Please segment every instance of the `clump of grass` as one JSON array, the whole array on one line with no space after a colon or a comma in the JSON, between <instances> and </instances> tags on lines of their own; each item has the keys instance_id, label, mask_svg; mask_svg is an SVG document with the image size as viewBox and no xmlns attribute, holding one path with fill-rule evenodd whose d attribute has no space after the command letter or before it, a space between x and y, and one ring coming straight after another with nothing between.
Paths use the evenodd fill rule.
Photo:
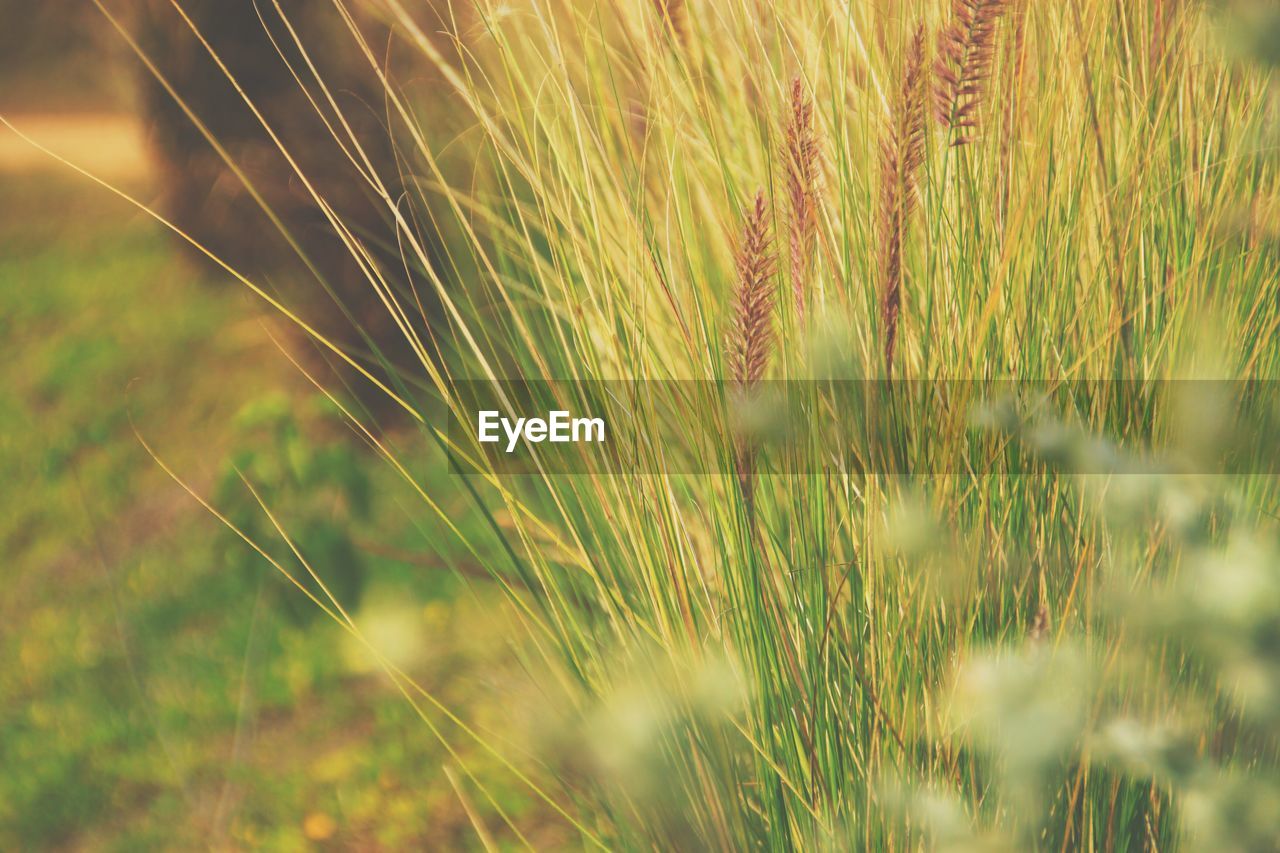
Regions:
<instances>
[{"instance_id":1,"label":"clump of grass","mask_svg":"<svg viewBox=\"0 0 1280 853\"><path fill-rule=\"evenodd\" d=\"M924 27L918 26L907 51L901 75L901 84L881 143L880 160L879 260L883 351L886 374L892 376L897 341L903 278L903 256L911 215L918 203L917 175L924 161L925 151L924 62Z\"/></svg>"},{"instance_id":2,"label":"clump of grass","mask_svg":"<svg viewBox=\"0 0 1280 853\"><path fill-rule=\"evenodd\" d=\"M938 54L934 64L935 83L934 92L935 115L939 123L955 134L951 144L959 147L972 141L977 122L977 112L980 108L989 78L996 45L996 27L1007 6L1008 0L953 0L951 22L939 33Z\"/></svg>"},{"instance_id":3,"label":"clump of grass","mask_svg":"<svg viewBox=\"0 0 1280 853\"><path fill-rule=\"evenodd\" d=\"M814 125L812 103L805 93L803 82L798 76L792 81L790 110L785 143L785 176L789 213L789 239L791 283L798 317L804 317L811 290L811 270L817 239L819 199L818 177L819 159L818 143Z\"/></svg>"}]
</instances>

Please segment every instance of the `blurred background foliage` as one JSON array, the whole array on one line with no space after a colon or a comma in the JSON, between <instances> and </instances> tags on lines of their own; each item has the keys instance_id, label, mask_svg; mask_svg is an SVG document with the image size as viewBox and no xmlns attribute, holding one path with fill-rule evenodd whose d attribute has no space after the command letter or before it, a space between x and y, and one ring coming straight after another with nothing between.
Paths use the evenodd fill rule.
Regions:
<instances>
[{"instance_id":1,"label":"blurred background foliage","mask_svg":"<svg viewBox=\"0 0 1280 853\"><path fill-rule=\"evenodd\" d=\"M3 96L6 107L78 108L99 111L106 107L129 103L134 97L134 81L131 69L121 61L127 48L104 32L100 15L91 4L77 0L56 0L35 4L4 0L0 4L0 73L4 82Z\"/></svg>"},{"instance_id":2,"label":"blurred background foliage","mask_svg":"<svg viewBox=\"0 0 1280 853\"><path fill-rule=\"evenodd\" d=\"M268 288L322 334L376 365L387 359L404 368L413 365L412 352L364 274L365 263L395 270L399 296L431 300L420 269L404 282L396 232L381 198L371 190L367 173L374 172L393 198L405 191L400 171L409 166L399 158L389 126L381 78L330 4L291 0L279 4L208 0L184 3L180 12L167 0L136 0L119 10L120 21L133 32L150 65L138 73L141 111L149 124L148 142L159 172L160 208L203 248L185 247L197 262L207 263L206 250ZM398 79L409 71L391 49L391 32L367 3L353 3L353 23L371 44L386 46L374 60L381 71ZM357 259L344 238L344 230L371 248L371 257ZM445 104L434 98L425 102L433 119L443 114ZM429 223L419 234L433 251L437 239ZM420 86L438 82L423 69L414 69ZM305 184L295 175L295 167L308 177ZM323 210L313 195L325 198Z\"/></svg>"},{"instance_id":3,"label":"blurred background foliage","mask_svg":"<svg viewBox=\"0 0 1280 853\"><path fill-rule=\"evenodd\" d=\"M0 566L0 849L296 849L309 845L391 849L468 846L475 831L445 770L465 762L496 800L475 805L482 819L495 806L518 816L539 845L554 846L564 830L534 809L526 793L446 720L434 738L414 709L347 637L261 557L163 474L138 437L278 560L290 555L245 482L285 525L298 548L391 657L475 725L494 719L525 680L504 643L505 602L462 580L475 556L445 543L442 531L400 508L405 486L337 417L334 407L278 351L283 345L323 376L326 369L286 322L153 221L0 130ZM83 0L24 3L0 1L0 113L61 154L152 204L326 328L337 329L344 309L293 288L301 262L181 111L164 97L99 11ZM261 128L162 2L109 4L237 159L254 165L253 180L367 330L375 331L367 291L351 289L347 254L291 181ZM327 167L325 192L345 199L344 217L373 233L382 225L337 151L323 146L306 102L266 38L250 0L187 3L310 167ZM351 71L336 98L366 100L359 134L395 172L376 96ZM309 30L318 55L338 77L354 66L337 33ZM420 439L389 420L380 439L411 454ZM316 20L316 4L292 3L300 26ZM450 507L461 526L475 525L461 505Z\"/></svg>"}]
</instances>

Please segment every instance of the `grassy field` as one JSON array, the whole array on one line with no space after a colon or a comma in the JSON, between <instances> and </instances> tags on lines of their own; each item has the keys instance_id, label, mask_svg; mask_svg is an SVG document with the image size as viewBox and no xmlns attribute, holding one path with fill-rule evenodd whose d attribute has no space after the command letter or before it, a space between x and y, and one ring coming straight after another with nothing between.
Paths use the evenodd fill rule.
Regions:
<instances>
[{"instance_id":1,"label":"grassy field","mask_svg":"<svg viewBox=\"0 0 1280 853\"><path fill-rule=\"evenodd\" d=\"M422 77L386 80L382 112L399 148L396 169L361 168L368 140L342 121L335 80L301 77L364 187L385 206L387 235L343 222L302 168L290 182L352 255L418 363L407 378L350 352L347 372L398 415L375 422L355 403L318 393L270 341L307 352L284 311L258 315L252 288L201 285L144 218L48 179L15 182L4 230L6 291L6 480L39 485L4 495L4 551L16 569L5 603L5 758L0 824L17 844L173 844L173 825L218 845L661 849L1268 850L1280 848L1280 588L1274 391L1280 372L1280 260L1273 217L1280 204L1273 6L1265 3L932 2L481 4L424 25L420 9L389 0L381 8ZM623 463L611 469L587 447L524 449L518 474L473 435L468 382L515 397L499 379L552 379L557 404L628 426ZM341 3L333 8L377 76L385 68ZM152 459L139 439L223 516L214 521ZM1025 397L992 396L966 380L1017 380ZM1262 417L1249 432L1233 419L1243 405ZM444 104L451 119L438 139L429 117Z\"/></svg>"},{"instance_id":2,"label":"grassy field","mask_svg":"<svg viewBox=\"0 0 1280 853\"><path fill-rule=\"evenodd\" d=\"M280 322L261 312L238 287L191 269L151 220L63 175L10 173L0 186L0 320L6 355L0 387L0 550L5 570L0 651L0 845L8 849L193 847L299 849L311 840L370 847L459 845L472 838L469 822L442 769L453 761L411 708L332 625L305 618L273 571L166 476L138 438L233 517L244 517L254 502L227 480L232 463L241 465L274 506L299 525L302 546L340 553L347 536L379 545L359 559L364 617L383 627L380 636L422 680L478 723L489 718L515 681L483 587L466 594L437 529L415 524L396 503L404 496L377 459L355 452L330 407L275 348ZM528 796L499 779L496 790L513 814L528 812ZM459 748L475 773L494 773L472 743ZM364 515L352 509L354 479L371 495ZM336 573L357 571L336 556L328 563ZM459 734L445 725L442 734L452 744ZM460 630L490 625L480 637Z\"/></svg>"}]
</instances>

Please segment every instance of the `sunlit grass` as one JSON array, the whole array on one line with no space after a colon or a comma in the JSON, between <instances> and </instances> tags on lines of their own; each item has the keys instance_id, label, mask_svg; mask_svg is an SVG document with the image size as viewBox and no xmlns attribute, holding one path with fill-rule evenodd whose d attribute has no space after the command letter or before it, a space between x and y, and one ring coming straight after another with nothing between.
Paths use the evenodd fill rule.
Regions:
<instances>
[{"instance_id":1,"label":"sunlit grass","mask_svg":"<svg viewBox=\"0 0 1280 853\"><path fill-rule=\"evenodd\" d=\"M343 126L330 80L295 71L386 211L405 269L379 262L368 241L326 208L322 189L298 176L419 358L421 372L406 378L328 346L420 419L432 463L481 521L463 528L414 460L375 439L375 425L348 408L357 430L421 498L421 509L509 595L519 652L543 681L548 748L536 761L467 723L383 657L380 661L463 771L459 792L474 787L518 840L528 840L450 745L473 740L588 842L621 847L899 847L930 833L935 842L1138 848L1193 842L1263 848L1274 839L1275 720L1257 710L1275 693L1276 558L1267 548L1222 553L1262 594L1247 607L1208 608L1179 576L1267 522L1276 495L1270 478L1187 485L1176 477L1119 475L1108 485L1044 469L1019 477L980 470L928 478L869 473L837 457L802 477L654 474L499 476L421 402L461 407L454 382L505 378L734 380L725 346L744 251L735 243L759 190L779 257L768 377L799 380L834 370L850 377L1073 380L1277 376L1276 256L1257 217L1277 191L1267 116L1275 107L1263 70L1225 56L1215 17L1190 4L1002 3L971 127L930 125L912 180L882 180L888 126L918 92L899 92L911 36L923 24L928 48L955 12L933 2L909 11L892 4L484 4L425 25L418 10L387 0L403 48L439 75L448 102L472 123L457 139L436 139L419 93L391 79L342 1L333 4L386 87L385 113L403 152L407 199L363 163L362 141ZM785 142L795 80L812 107L820 177L808 270L798 302L788 256ZM921 409L916 421L957 454L970 422ZM883 194L919 190L918 205L886 229ZM416 225L428 220L445 236L445 262L432 258ZM1143 414L1133 432L1177 439L1177 426ZM333 595L315 596L358 640L364 633ZM1089 428L1103 429L1125 400L1099 398ZM301 580L312 572L301 551L275 567ZM900 276L883 261L887 233L901 239ZM264 503L274 534L289 543L289 523ZM901 310L886 311L886 280L900 283ZM1224 649L1196 632L1205 625L1233 639ZM460 46L447 52L430 33L444 28ZM470 172L444 163L465 149Z\"/></svg>"},{"instance_id":2,"label":"sunlit grass","mask_svg":"<svg viewBox=\"0 0 1280 853\"><path fill-rule=\"evenodd\" d=\"M678 804L605 778L598 791L620 842L814 844L886 846L904 838L884 792L887 778L955 787L964 818L1056 847L1111 837L1123 846L1173 843L1182 802L1142 781L1092 785L1085 757L1053 765L1104 712L1087 701L1056 743L1032 703L990 731L998 747L1023 751L1026 772L1050 772L1035 809L1019 798L1026 774L996 786L950 722L945 688L955 655L989 643L1025 644L1042 618L1052 644L1082 643L1086 657L1106 660L1122 647L1104 617L1115 534L1064 477L954 476L919 485L920 498L966 559L939 569L953 588L940 600L929 575L883 541L903 484L829 467L827 475L761 481L754 513L732 477L552 477L503 497L517 523L533 515L571 545L557 561L524 524L518 530L541 620L530 625L551 663L564 657L585 696L612 696L622 660L729 657L750 700L730 716L729 734L692 716L650 735ZM929 6L920 18L874 6L767 7L631 4L613 7L492 7L455 82L477 119L472 146L492 165L480 190L436 188L465 211L477 206L502 222L470 246L481 279L452 297L483 333L461 339L451 370L474 378L496 361L518 374L564 378L724 378L735 240L757 186L772 200L776 235L786 233L782 151L793 76L812 100L823 167L811 321L790 309L788 273L778 275L776 377L806 377L808 322L839 328L846 338L848 376L882 375L877 159L909 33L918 22L934 31L950 12ZM1194 11L1007 4L972 143L948 149L952 136L933 125L920 179L922 199L906 240L895 375L909 377L1077 379L1183 377L1207 344L1219 376L1274 376L1274 256L1242 244L1241 211L1274 189L1274 165L1260 150L1268 92L1259 73L1223 59L1210 22ZM1145 680L1121 686L1118 706L1150 709ZM411 41L436 60L406 11L392 4ZM680 15L681 26L665 32L659 9ZM1049 751L1017 742L1020 724ZM1266 507L1270 487L1250 498Z\"/></svg>"}]
</instances>

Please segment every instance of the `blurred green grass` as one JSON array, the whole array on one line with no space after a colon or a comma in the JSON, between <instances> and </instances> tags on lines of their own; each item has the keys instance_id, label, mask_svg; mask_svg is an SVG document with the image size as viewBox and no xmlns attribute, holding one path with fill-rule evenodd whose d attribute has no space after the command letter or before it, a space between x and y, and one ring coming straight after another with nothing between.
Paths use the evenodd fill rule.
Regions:
<instances>
[{"instance_id":1,"label":"blurred green grass","mask_svg":"<svg viewBox=\"0 0 1280 853\"><path fill-rule=\"evenodd\" d=\"M0 780L0 848L138 849L183 846L298 848L315 841L390 847L475 843L474 831L441 769L448 755L399 693L352 662L337 626L322 620L296 626L275 603L284 582L165 476L135 437L132 424L173 468L208 495L232 460L274 459L272 432L235 426L244 410L282 410L295 440L317 449L349 445L301 375L274 349L265 320L239 287L198 281L157 226L89 188L46 176L5 178L0 187L0 408L0 554L6 573L0 612ZM474 631L493 607L449 570L449 544L438 532L413 526L393 505L400 488L372 455L355 454L381 526L350 516L332 489L273 487L268 492L283 520L327 518L354 537L400 544L402 553L367 559L369 609L393 600L407 618L419 681L474 724L501 706L513 677L497 631ZM507 811L526 813L529 801L467 743L459 752ZM440 561L419 562L425 537Z\"/></svg>"}]
</instances>

